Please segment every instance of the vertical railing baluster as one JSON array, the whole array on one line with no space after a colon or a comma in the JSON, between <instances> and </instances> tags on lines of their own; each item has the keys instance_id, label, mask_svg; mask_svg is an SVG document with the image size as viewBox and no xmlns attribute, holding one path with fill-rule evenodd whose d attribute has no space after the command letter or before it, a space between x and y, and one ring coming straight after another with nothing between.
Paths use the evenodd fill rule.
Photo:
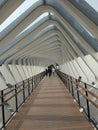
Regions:
<instances>
[{"instance_id":1,"label":"vertical railing baluster","mask_svg":"<svg viewBox=\"0 0 98 130\"><path fill-rule=\"evenodd\" d=\"M89 122L90 120L90 111L89 106L89 102L86 98L87 108L88 116ZM85 91L86 96L88 97L88 93L89 92ZM87 90L87 86L85 82L85 87Z\"/></svg>"},{"instance_id":2,"label":"vertical railing baluster","mask_svg":"<svg viewBox=\"0 0 98 130\"><path fill-rule=\"evenodd\" d=\"M69 91L71 94L71 87L70 89L71 86L70 77L68 78L69 86Z\"/></svg>"},{"instance_id":3,"label":"vertical railing baluster","mask_svg":"<svg viewBox=\"0 0 98 130\"><path fill-rule=\"evenodd\" d=\"M28 96L30 96L30 83L28 78Z\"/></svg>"},{"instance_id":4,"label":"vertical railing baluster","mask_svg":"<svg viewBox=\"0 0 98 130\"><path fill-rule=\"evenodd\" d=\"M5 116L4 103L4 93L2 89L1 94L1 98L2 110L2 120L3 126L5 129Z\"/></svg>"},{"instance_id":5,"label":"vertical railing baluster","mask_svg":"<svg viewBox=\"0 0 98 130\"><path fill-rule=\"evenodd\" d=\"M67 74L67 87L69 91L69 78Z\"/></svg>"},{"instance_id":6,"label":"vertical railing baluster","mask_svg":"<svg viewBox=\"0 0 98 130\"><path fill-rule=\"evenodd\" d=\"M25 102L25 85L24 87L25 84L23 80L23 102Z\"/></svg>"},{"instance_id":7,"label":"vertical railing baluster","mask_svg":"<svg viewBox=\"0 0 98 130\"><path fill-rule=\"evenodd\" d=\"M17 93L17 85L15 85L15 97L16 109L16 113L18 110L18 106Z\"/></svg>"},{"instance_id":8,"label":"vertical railing baluster","mask_svg":"<svg viewBox=\"0 0 98 130\"><path fill-rule=\"evenodd\" d=\"M32 93L33 91L33 76L32 78Z\"/></svg>"},{"instance_id":9,"label":"vertical railing baluster","mask_svg":"<svg viewBox=\"0 0 98 130\"><path fill-rule=\"evenodd\" d=\"M74 94L73 85L73 79L71 77L71 81L72 93L73 98L74 98Z\"/></svg>"},{"instance_id":10,"label":"vertical railing baluster","mask_svg":"<svg viewBox=\"0 0 98 130\"><path fill-rule=\"evenodd\" d=\"M77 91L78 103L80 107L80 101L78 88L78 82L76 78L76 87Z\"/></svg>"},{"instance_id":11,"label":"vertical railing baluster","mask_svg":"<svg viewBox=\"0 0 98 130\"><path fill-rule=\"evenodd\" d=\"M34 83L36 89L36 75L34 78Z\"/></svg>"}]
</instances>

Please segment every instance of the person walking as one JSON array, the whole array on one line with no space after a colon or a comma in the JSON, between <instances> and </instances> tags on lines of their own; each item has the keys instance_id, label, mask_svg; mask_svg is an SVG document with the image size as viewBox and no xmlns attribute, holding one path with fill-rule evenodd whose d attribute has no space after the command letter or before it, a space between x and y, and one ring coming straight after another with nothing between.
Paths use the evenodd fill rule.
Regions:
<instances>
[{"instance_id":1,"label":"person walking","mask_svg":"<svg viewBox=\"0 0 98 130\"><path fill-rule=\"evenodd\" d=\"M49 65L48 70L49 78L52 74L52 70L50 66Z\"/></svg>"},{"instance_id":2,"label":"person walking","mask_svg":"<svg viewBox=\"0 0 98 130\"><path fill-rule=\"evenodd\" d=\"M45 72L46 77L48 74L48 69L46 67Z\"/></svg>"},{"instance_id":3,"label":"person walking","mask_svg":"<svg viewBox=\"0 0 98 130\"><path fill-rule=\"evenodd\" d=\"M52 75L55 76L55 68L52 68Z\"/></svg>"}]
</instances>

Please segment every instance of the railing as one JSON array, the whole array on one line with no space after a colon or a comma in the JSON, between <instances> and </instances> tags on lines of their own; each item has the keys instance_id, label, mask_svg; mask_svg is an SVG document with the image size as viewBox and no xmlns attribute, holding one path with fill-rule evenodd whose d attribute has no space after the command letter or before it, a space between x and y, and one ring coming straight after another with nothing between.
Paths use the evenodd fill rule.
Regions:
<instances>
[{"instance_id":1,"label":"railing","mask_svg":"<svg viewBox=\"0 0 98 130\"><path fill-rule=\"evenodd\" d=\"M78 104L80 108L82 108L83 111L90 122L92 122L92 123L96 128L98 130L98 89L86 83L82 82L78 82L78 80L66 74L59 71L57 71L58 76L59 76L67 88L71 94L72 96Z\"/></svg>"},{"instance_id":2,"label":"railing","mask_svg":"<svg viewBox=\"0 0 98 130\"><path fill-rule=\"evenodd\" d=\"M0 124L1 122L0 126L0 130L3 128L5 128L6 125L16 113L25 101L30 95L39 83L43 78L45 76L45 72L41 72L43 73L38 74L35 76L25 80L21 82L14 85L15 86L7 85L10 87L1 91L0 92Z\"/></svg>"}]
</instances>

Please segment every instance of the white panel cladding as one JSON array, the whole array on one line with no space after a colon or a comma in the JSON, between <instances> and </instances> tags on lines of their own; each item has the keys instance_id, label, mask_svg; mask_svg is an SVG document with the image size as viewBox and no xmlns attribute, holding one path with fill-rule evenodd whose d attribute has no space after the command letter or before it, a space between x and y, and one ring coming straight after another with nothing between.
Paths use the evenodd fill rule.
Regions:
<instances>
[{"instance_id":1,"label":"white panel cladding","mask_svg":"<svg viewBox=\"0 0 98 130\"><path fill-rule=\"evenodd\" d=\"M33 74L33 76L42 72L45 71L45 67L35 66L31 66Z\"/></svg>"},{"instance_id":2,"label":"white panel cladding","mask_svg":"<svg viewBox=\"0 0 98 130\"><path fill-rule=\"evenodd\" d=\"M12 72L17 83L22 81L23 80L19 71L16 66L17 65L9 65L11 72Z\"/></svg>"},{"instance_id":3,"label":"white panel cladding","mask_svg":"<svg viewBox=\"0 0 98 130\"><path fill-rule=\"evenodd\" d=\"M82 59L83 58L78 57L80 58L77 58L77 61L78 63L81 67L83 71L84 71L87 78L87 82L91 83L94 82L95 82L95 77L91 70L89 68Z\"/></svg>"},{"instance_id":4,"label":"white panel cladding","mask_svg":"<svg viewBox=\"0 0 98 130\"><path fill-rule=\"evenodd\" d=\"M20 73L23 80L27 79L26 75L22 67L22 65L16 65L17 68Z\"/></svg>"},{"instance_id":5,"label":"white panel cladding","mask_svg":"<svg viewBox=\"0 0 98 130\"><path fill-rule=\"evenodd\" d=\"M27 78L30 78L29 72L27 67L28 66L24 65L22 66Z\"/></svg>"},{"instance_id":6,"label":"white panel cladding","mask_svg":"<svg viewBox=\"0 0 98 130\"><path fill-rule=\"evenodd\" d=\"M28 72L30 77L32 77L32 73L31 66L29 65L27 66Z\"/></svg>"},{"instance_id":7,"label":"white panel cladding","mask_svg":"<svg viewBox=\"0 0 98 130\"><path fill-rule=\"evenodd\" d=\"M73 62L74 61L72 61L65 63L63 66L63 70L60 70L65 73L66 73L71 76L75 78L78 78L79 76L79 74Z\"/></svg>"},{"instance_id":8,"label":"white panel cladding","mask_svg":"<svg viewBox=\"0 0 98 130\"><path fill-rule=\"evenodd\" d=\"M88 55L84 57L84 59L87 64L96 77L97 80L98 78L98 64L96 60L90 55Z\"/></svg>"},{"instance_id":9,"label":"white panel cladding","mask_svg":"<svg viewBox=\"0 0 98 130\"><path fill-rule=\"evenodd\" d=\"M82 76L82 81L88 83L92 84L90 83L95 82L97 85L98 83L98 64L96 60L90 55L86 55L88 56L81 57L83 58L79 57L76 59L72 61L65 63L64 64L60 66L60 70L63 72L68 74L73 77L78 78L78 76ZM98 53L96 53L96 58L98 55Z\"/></svg>"},{"instance_id":10,"label":"white panel cladding","mask_svg":"<svg viewBox=\"0 0 98 130\"><path fill-rule=\"evenodd\" d=\"M70 68L71 68L75 76L75 78L78 78L79 76L79 74L74 64L73 65L73 61L70 61L69 64L70 64Z\"/></svg>"},{"instance_id":11,"label":"white panel cladding","mask_svg":"<svg viewBox=\"0 0 98 130\"><path fill-rule=\"evenodd\" d=\"M73 62L75 67L77 70L79 74L82 78L81 80L85 82L87 82L87 78L85 74L80 67L78 63L78 61L77 63L75 59Z\"/></svg>"},{"instance_id":12,"label":"white panel cladding","mask_svg":"<svg viewBox=\"0 0 98 130\"><path fill-rule=\"evenodd\" d=\"M64 63L64 64L60 66L60 71L62 71L62 72L67 74L73 77L75 77L73 73L71 67L70 69L70 64L68 63Z\"/></svg>"},{"instance_id":13,"label":"white panel cladding","mask_svg":"<svg viewBox=\"0 0 98 130\"><path fill-rule=\"evenodd\" d=\"M3 82L5 81L1 78L3 77L0 77L0 90L2 90L6 88L7 88L6 83L7 82Z\"/></svg>"},{"instance_id":14,"label":"white panel cladding","mask_svg":"<svg viewBox=\"0 0 98 130\"><path fill-rule=\"evenodd\" d=\"M1 68L0 66L0 70L4 77L6 81L6 83L9 83L13 85L17 83L16 82L14 78L8 69L6 65L3 64Z\"/></svg>"}]
</instances>

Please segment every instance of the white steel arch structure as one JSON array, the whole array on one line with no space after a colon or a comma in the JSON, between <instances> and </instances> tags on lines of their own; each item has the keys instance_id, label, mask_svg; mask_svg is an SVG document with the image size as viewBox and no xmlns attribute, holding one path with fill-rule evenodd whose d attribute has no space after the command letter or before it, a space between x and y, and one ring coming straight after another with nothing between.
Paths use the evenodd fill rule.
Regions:
<instances>
[{"instance_id":1,"label":"white steel arch structure","mask_svg":"<svg viewBox=\"0 0 98 130\"><path fill-rule=\"evenodd\" d=\"M56 65L57 63L60 67L60 70L78 79L78 76L82 76L82 80L86 82L98 82L98 52L97 54L98 48L98 13L84 0L81 4L81 0L76 1L70 0L36 0L34 4L33 4L24 12L16 19L6 27L3 30L1 27L0 38L0 72L1 70L0 80L5 88L7 83L14 84L25 79L30 77L45 70L45 66L46 67L52 64ZM13 0L8 0L0 3L0 15L1 19L0 20L1 26L6 18L22 3L25 1L23 0L18 0L17 2ZM5 82L2 76L2 75L5 77ZM89 12L86 10L89 9ZM86 8L85 6L86 3Z\"/></svg>"}]
</instances>

